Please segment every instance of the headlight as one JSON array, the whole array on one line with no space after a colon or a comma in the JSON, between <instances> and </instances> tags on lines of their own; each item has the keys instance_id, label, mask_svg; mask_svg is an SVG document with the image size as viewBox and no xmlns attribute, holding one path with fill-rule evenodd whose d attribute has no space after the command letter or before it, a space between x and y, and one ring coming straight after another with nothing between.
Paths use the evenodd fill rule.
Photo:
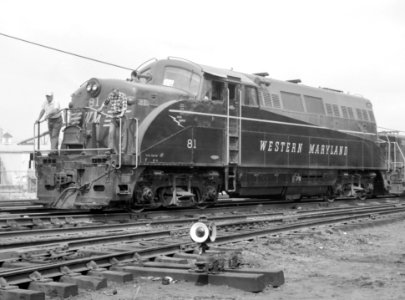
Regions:
<instances>
[{"instance_id":1,"label":"headlight","mask_svg":"<svg viewBox=\"0 0 405 300\"><path fill-rule=\"evenodd\" d=\"M93 97L97 97L100 93L101 89L101 86L98 80L96 79L90 79L87 83L86 87L86 91Z\"/></svg>"}]
</instances>

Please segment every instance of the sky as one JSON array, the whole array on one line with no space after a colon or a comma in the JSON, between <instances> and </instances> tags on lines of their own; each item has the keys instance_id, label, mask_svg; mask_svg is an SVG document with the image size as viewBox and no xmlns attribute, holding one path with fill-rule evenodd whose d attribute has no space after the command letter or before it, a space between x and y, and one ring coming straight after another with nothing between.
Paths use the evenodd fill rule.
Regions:
<instances>
[{"instance_id":1,"label":"sky","mask_svg":"<svg viewBox=\"0 0 405 300\"><path fill-rule=\"evenodd\" d=\"M133 69L150 58L182 57L197 63L249 73L268 71L271 78L285 80L301 78L303 85L328 87L359 95L371 100L379 127L405 131L405 1L385 0L251 0L247 1L229 0L157 0L139 1L135 0L93 1L1 0L0 5L0 34L6 34L37 43ZM92 77L105 78L129 78L130 71L71 56L8 38L0 35L0 127L12 134L16 142L33 136L33 125L38 116L47 91L51 90L62 107L67 107L72 93L84 82Z\"/></svg>"}]
</instances>

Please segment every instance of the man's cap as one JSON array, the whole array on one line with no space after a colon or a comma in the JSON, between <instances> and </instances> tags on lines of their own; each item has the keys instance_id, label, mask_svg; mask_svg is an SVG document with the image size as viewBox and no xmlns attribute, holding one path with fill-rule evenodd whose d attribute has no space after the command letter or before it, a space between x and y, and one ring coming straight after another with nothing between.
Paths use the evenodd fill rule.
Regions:
<instances>
[{"instance_id":1,"label":"man's cap","mask_svg":"<svg viewBox=\"0 0 405 300\"><path fill-rule=\"evenodd\" d=\"M46 94L46 96L53 96L53 92L52 91L48 91Z\"/></svg>"}]
</instances>

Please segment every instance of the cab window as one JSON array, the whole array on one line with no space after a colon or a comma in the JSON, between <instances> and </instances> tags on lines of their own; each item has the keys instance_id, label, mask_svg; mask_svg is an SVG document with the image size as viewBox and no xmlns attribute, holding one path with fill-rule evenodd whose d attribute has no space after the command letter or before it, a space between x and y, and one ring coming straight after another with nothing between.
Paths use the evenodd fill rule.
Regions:
<instances>
[{"instance_id":1,"label":"cab window","mask_svg":"<svg viewBox=\"0 0 405 300\"><path fill-rule=\"evenodd\" d=\"M176 67L166 67L164 71L163 85L178 88L189 92L193 94L193 95L197 95L200 85L201 80L200 76L188 70Z\"/></svg>"}]
</instances>

